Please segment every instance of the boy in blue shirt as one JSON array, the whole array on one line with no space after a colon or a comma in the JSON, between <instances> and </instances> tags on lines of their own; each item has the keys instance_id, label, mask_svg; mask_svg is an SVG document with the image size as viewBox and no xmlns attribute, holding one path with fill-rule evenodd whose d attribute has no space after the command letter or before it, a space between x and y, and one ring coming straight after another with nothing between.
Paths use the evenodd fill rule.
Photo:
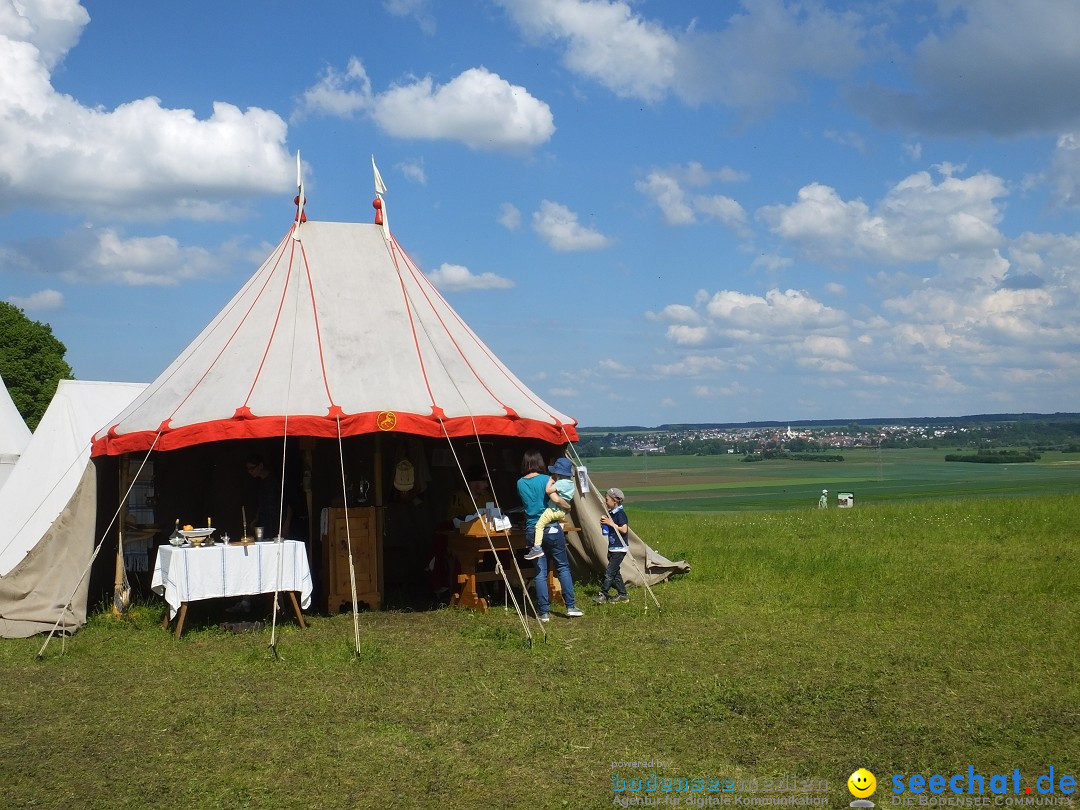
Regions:
<instances>
[{"instance_id":1,"label":"boy in blue shirt","mask_svg":"<svg viewBox=\"0 0 1080 810\"><path fill-rule=\"evenodd\" d=\"M608 513L601 518L602 530L608 541L608 562L600 592L594 600L600 604L607 602L628 602L629 599L621 573L621 565L625 555L629 551L628 530L628 519L623 509L624 494L622 490L613 486L605 493L605 503ZM616 596L610 596L608 592L613 585L616 590Z\"/></svg>"}]
</instances>

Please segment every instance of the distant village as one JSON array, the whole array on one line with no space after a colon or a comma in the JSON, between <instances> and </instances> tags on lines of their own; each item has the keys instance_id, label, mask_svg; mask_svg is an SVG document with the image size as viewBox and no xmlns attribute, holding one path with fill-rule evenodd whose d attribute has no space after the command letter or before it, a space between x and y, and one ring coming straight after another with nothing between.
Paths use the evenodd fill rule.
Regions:
<instances>
[{"instance_id":1,"label":"distant village","mask_svg":"<svg viewBox=\"0 0 1080 810\"><path fill-rule=\"evenodd\" d=\"M931 420L925 419L875 424L852 422L842 424L830 423L715 425L667 425L656 428L579 428L580 441L578 451L583 456L620 456L650 454L704 455L727 454L751 455L771 451L794 453L834 453L842 450L915 447L953 447L961 449L1022 446L1030 449L1080 451L1080 414L1023 414Z\"/></svg>"}]
</instances>

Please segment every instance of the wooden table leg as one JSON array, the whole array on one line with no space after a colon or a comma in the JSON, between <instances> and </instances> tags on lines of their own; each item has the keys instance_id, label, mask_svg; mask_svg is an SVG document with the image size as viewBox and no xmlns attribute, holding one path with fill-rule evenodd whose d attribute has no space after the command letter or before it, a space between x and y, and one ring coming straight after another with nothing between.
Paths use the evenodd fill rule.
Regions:
<instances>
[{"instance_id":1,"label":"wooden table leg","mask_svg":"<svg viewBox=\"0 0 1080 810\"><path fill-rule=\"evenodd\" d=\"M183 602L178 615L175 636L177 640L181 637L183 626L188 608L188 602Z\"/></svg>"},{"instance_id":2,"label":"wooden table leg","mask_svg":"<svg viewBox=\"0 0 1080 810\"><path fill-rule=\"evenodd\" d=\"M306 624L301 611L295 592L291 591L288 591L288 595L299 624L302 629L306 629Z\"/></svg>"},{"instance_id":3,"label":"wooden table leg","mask_svg":"<svg viewBox=\"0 0 1080 810\"><path fill-rule=\"evenodd\" d=\"M460 589L452 596L451 606L479 610L483 613L488 613L488 605L486 599L479 597L476 588L475 572L463 572L456 577Z\"/></svg>"}]
</instances>

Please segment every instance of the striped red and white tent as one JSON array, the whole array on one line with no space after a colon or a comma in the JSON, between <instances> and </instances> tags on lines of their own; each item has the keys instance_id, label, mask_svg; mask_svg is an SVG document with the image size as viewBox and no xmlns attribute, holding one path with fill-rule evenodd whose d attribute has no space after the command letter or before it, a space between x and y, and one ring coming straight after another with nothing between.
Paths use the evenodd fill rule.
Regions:
<instances>
[{"instance_id":1,"label":"striped red and white tent","mask_svg":"<svg viewBox=\"0 0 1080 810\"><path fill-rule=\"evenodd\" d=\"M133 403L94 437L93 456L114 455L152 449L166 451L217 440L301 436L334 438L393 431L428 437L489 435L530 438L558 445L577 440L576 422L541 399L513 374L465 323L397 243L386 225L305 221L301 210L292 228L244 286L170 366Z\"/></svg>"}]
</instances>

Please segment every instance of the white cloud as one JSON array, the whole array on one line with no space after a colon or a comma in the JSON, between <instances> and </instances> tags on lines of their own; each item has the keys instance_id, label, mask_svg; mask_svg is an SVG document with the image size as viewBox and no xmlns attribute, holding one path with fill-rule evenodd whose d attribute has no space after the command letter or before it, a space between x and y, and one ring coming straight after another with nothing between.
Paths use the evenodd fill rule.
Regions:
<instances>
[{"instance_id":1,"label":"white cloud","mask_svg":"<svg viewBox=\"0 0 1080 810\"><path fill-rule=\"evenodd\" d=\"M483 67L470 68L443 85L436 85L432 77L413 78L394 85L380 93L375 93L361 61L353 56L344 74L329 68L315 85L305 91L293 117L301 117L316 114L350 117L358 113L369 115L382 131L395 137L423 140L454 140L477 150L519 152L526 151L549 141L555 130L552 112L548 105L532 96L524 87L514 85Z\"/></svg>"},{"instance_id":2,"label":"white cloud","mask_svg":"<svg viewBox=\"0 0 1080 810\"><path fill-rule=\"evenodd\" d=\"M720 374L728 371L731 367L731 363L727 360L718 356L701 354L689 354L676 362L668 364L654 366L654 372L660 376L689 377Z\"/></svg>"},{"instance_id":3,"label":"white cloud","mask_svg":"<svg viewBox=\"0 0 1080 810\"><path fill-rule=\"evenodd\" d=\"M493 273L473 274L466 266L444 263L438 268L426 275L438 289L445 291L467 291L501 289L509 289L515 286L513 281Z\"/></svg>"},{"instance_id":4,"label":"white cloud","mask_svg":"<svg viewBox=\"0 0 1080 810\"><path fill-rule=\"evenodd\" d=\"M802 291L771 289L762 297L726 290L718 291L706 304L705 313L712 320L714 328L723 333L742 336L756 336L760 339L772 336L786 336L801 335L809 330L834 328L846 324L847 317L844 313L824 305Z\"/></svg>"},{"instance_id":5,"label":"white cloud","mask_svg":"<svg viewBox=\"0 0 1080 810\"><path fill-rule=\"evenodd\" d=\"M867 147L864 138L861 133L850 131L840 132L833 130L826 130L822 135L828 140L830 140L840 145L849 147L863 155L867 154Z\"/></svg>"},{"instance_id":6,"label":"white cloud","mask_svg":"<svg viewBox=\"0 0 1080 810\"><path fill-rule=\"evenodd\" d=\"M748 235L746 214L741 205L732 198L722 195L689 194L683 186L699 188L714 182L733 182L745 180L746 175L726 167L712 172L696 161L686 165L651 170L645 179L635 183L636 189L658 205L666 223L673 225L691 225L699 222L699 216L718 221L742 235Z\"/></svg>"},{"instance_id":7,"label":"white cloud","mask_svg":"<svg viewBox=\"0 0 1080 810\"><path fill-rule=\"evenodd\" d=\"M798 245L810 256L821 258L866 260L891 263L932 261L951 252L988 252L1005 241L997 228L1002 213L995 200L1006 195L1005 183L994 175L982 173L963 179L945 175L936 185L927 172L918 172L897 183L873 210L861 200L844 201L832 187L816 183L802 187L794 204L766 206L757 212L776 234Z\"/></svg>"},{"instance_id":8,"label":"white cloud","mask_svg":"<svg viewBox=\"0 0 1080 810\"><path fill-rule=\"evenodd\" d=\"M705 344L708 340L709 336L709 329L705 326L691 326L683 324L673 324L668 327L666 334L669 341L678 346L697 346Z\"/></svg>"},{"instance_id":9,"label":"white cloud","mask_svg":"<svg viewBox=\"0 0 1080 810\"><path fill-rule=\"evenodd\" d=\"M467 70L446 84L436 87L430 77L395 86L378 96L373 110L373 118L385 132L398 137L418 139L457 139L473 149L518 151L532 148L548 141L555 130L552 113L547 104L533 97L525 88L512 84L482 67Z\"/></svg>"},{"instance_id":10,"label":"white cloud","mask_svg":"<svg viewBox=\"0 0 1080 810\"><path fill-rule=\"evenodd\" d=\"M674 37L657 24L645 20L634 13L628 3L605 0L497 0L507 11L514 22L528 35L541 41L552 39L564 43L563 62L571 71L591 78L620 96L656 101L666 94L675 78L675 59L678 46Z\"/></svg>"},{"instance_id":11,"label":"white cloud","mask_svg":"<svg viewBox=\"0 0 1080 810\"><path fill-rule=\"evenodd\" d=\"M1053 197L1058 205L1073 207L1080 206L1080 133L1070 132L1059 135L1053 155L1049 174Z\"/></svg>"},{"instance_id":12,"label":"white cloud","mask_svg":"<svg viewBox=\"0 0 1080 810\"><path fill-rule=\"evenodd\" d=\"M693 210L688 201L687 196L675 178L660 171L652 171L644 181L638 181L635 185L636 189L657 204L666 222L671 225L691 225L697 221Z\"/></svg>"},{"instance_id":13,"label":"white cloud","mask_svg":"<svg viewBox=\"0 0 1080 810\"><path fill-rule=\"evenodd\" d=\"M628 376L634 374L633 369L620 362L610 358L606 358L599 361L598 366L603 373L609 373L621 376Z\"/></svg>"},{"instance_id":14,"label":"white cloud","mask_svg":"<svg viewBox=\"0 0 1080 810\"><path fill-rule=\"evenodd\" d=\"M152 219L172 217L203 218L231 216L234 198L284 191L291 186L293 159L284 149L286 125L275 113L257 108L242 109L218 100L209 119L198 119L192 110L164 108L158 99L150 97L124 103L112 110L85 107L72 97L54 90L50 73L75 43L90 18L75 0L40 1L2 4L0 19L0 143L0 213L17 205L129 218Z\"/></svg>"},{"instance_id":15,"label":"white cloud","mask_svg":"<svg viewBox=\"0 0 1080 810\"><path fill-rule=\"evenodd\" d=\"M326 67L318 82L303 92L298 105L291 117L294 121L310 115L317 114L347 118L370 108L373 100L371 82L361 61L355 57L351 57L343 74L330 66Z\"/></svg>"},{"instance_id":16,"label":"white cloud","mask_svg":"<svg viewBox=\"0 0 1080 810\"><path fill-rule=\"evenodd\" d=\"M533 213L533 228L552 249L562 252L595 250L607 247L611 244L611 240L598 231L579 224L577 215L564 205L547 200L543 200L538 211Z\"/></svg>"},{"instance_id":17,"label":"white cloud","mask_svg":"<svg viewBox=\"0 0 1080 810\"><path fill-rule=\"evenodd\" d=\"M235 242L227 242L213 249L182 245L172 236L126 236L114 228L82 228L67 232L56 238L37 238L7 245L0 257L0 271L15 268L24 273L59 277L70 283L107 283L131 286L174 286L183 281L218 275L224 272L235 262L249 260L247 255Z\"/></svg>"},{"instance_id":18,"label":"white cloud","mask_svg":"<svg viewBox=\"0 0 1080 810\"><path fill-rule=\"evenodd\" d=\"M384 0L383 4L385 9L394 16L411 17L415 20L423 33L432 37L436 32L436 23L430 8L430 0Z\"/></svg>"},{"instance_id":19,"label":"white cloud","mask_svg":"<svg viewBox=\"0 0 1080 810\"><path fill-rule=\"evenodd\" d=\"M1019 3L1008 0L952 0L940 4L941 16L928 22L935 26L916 47L905 80L916 87L911 91L872 85L854 95L855 105L876 123L932 133L955 135L986 131L1000 137L1036 133L1055 134L1080 125L1080 53L1074 33L1080 29L1080 5L1072 0L1047 0Z\"/></svg>"},{"instance_id":20,"label":"white cloud","mask_svg":"<svg viewBox=\"0 0 1080 810\"><path fill-rule=\"evenodd\" d=\"M760 268L768 271L775 272L785 269L794 263L791 258L770 254L761 254L754 259L751 263L751 267L756 268Z\"/></svg>"},{"instance_id":21,"label":"white cloud","mask_svg":"<svg viewBox=\"0 0 1080 810\"><path fill-rule=\"evenodd\" d=\"M27 312L38 311L48 311L60 309L64 306L64 297L61 292L51 289L46 289L34 293L27 297L11 296L7 300L14 305Z\"/></svg>"},{"instance_id":22,"label":"white cloud","mask_svg":"<svg viewBox=\"0 0 1080 810\"><path fill-rule=\"evenodd\" d=\"M515 231L521 227L521 212L517 207L510 203L502 203L500 207L500 213L497 221L508 230Z\"/></svg>"},{"instance_id":23,"label":"white cloud","mask_svg":"<svg viewBox=\"0 0 1080 810\"><path fill-rule=\"evenodd\" d=\"M404 161L397 166L400 171L409 179L421 185L426 185L427 178L422 159Z\"/></svg>"},{"instance_id":24,"label":"white cloud","mask_svg":"<svg viewBox=\"0 0 1080 810\"><path fill-rule=\"evenodd\" d=\"M660 313L645 313L648 318L654 320L662 320L674 323L692 325L697 324L701 322L701 317L697 311L691 306L679 304L667 305Z\"/></svg>"},{"instance_id":25,"label":"white cloud","mask_svg":"<svg viewBox=\"0 0 1080 810\"><path fill-rule=\"evenodd\" d=\"M771 107L777 101L798 96L798 77L809 75L839 76L860 60L861 21L854 12L834 12L815 4L787 4L779 0L743 2L744 13L731 15L722 31L706 31L693 24L682 30L670 30L638 13L633 3L622 0L497 0L521 31L538 43L557 42L561 47L564 67L605 87L618 96L657 102L673 93L688 105L716 101L755 115Z\"/></svg>"},{"instance_id":26,"label":"white cloud","mask_svg":"<svg viewBox=\"0 0 1080 810\"><path fill-rule=\"evenodd\" d=\"M861 44L867 35L866 24L856 10L833 11L825 3L789 3L782 0L744 0L742 13L733 14L722 31L707 31L696 27L681 35L674 89L688 104L716 101L737 109L752 117L762 116L778 103L799 98L801 81L814 76L837 78L845 75L865 58Z\"/></svg>"}]
</instances>

